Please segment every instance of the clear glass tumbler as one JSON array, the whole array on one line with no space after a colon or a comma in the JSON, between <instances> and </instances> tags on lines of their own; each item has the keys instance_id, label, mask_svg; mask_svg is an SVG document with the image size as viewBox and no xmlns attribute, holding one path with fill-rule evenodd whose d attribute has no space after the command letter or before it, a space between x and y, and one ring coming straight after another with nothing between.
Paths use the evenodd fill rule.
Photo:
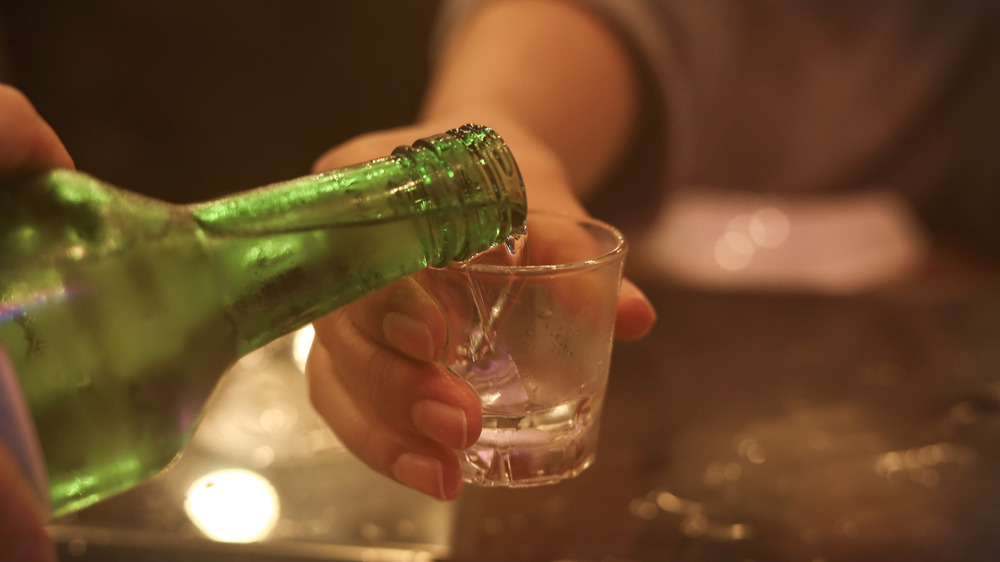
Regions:
<instances>
[{"instance_id":1,"label":"clear glass tumbler","mask_svg":"<svg viewBox=\"0 0 1000 562\"><path fill-rule=\"evenodd\" d=\"M475 389L482 400L484 421L480 440L461 454L463 477L469 483L486 486L524 487L554 483L578 475L592 463L596 456L601 410L609 373L617 300L628 243L618 230L595 219L534 211L528 215L527 241L513 252L501 245L471 260L425 271L423 283L442 305L448 317L449 339L441 362Z\"/></svg>"}]
</instances>

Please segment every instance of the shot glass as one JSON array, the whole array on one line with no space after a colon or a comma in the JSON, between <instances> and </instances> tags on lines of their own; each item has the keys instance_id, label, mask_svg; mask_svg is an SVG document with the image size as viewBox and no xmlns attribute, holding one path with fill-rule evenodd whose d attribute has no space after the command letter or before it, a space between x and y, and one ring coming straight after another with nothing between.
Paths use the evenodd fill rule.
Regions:
<instances>
[{"instance_id":1,"label":"shot glass","mask_svg":"<svg viewBox=\"0 0 1000 562\"><path fill-rule=\"evenodd\" d=\"M516 251L501 245L468 261L425 272L424 285L440 301L448 319L449 339L441 361L449 370L469 383L481 398L484 415L482 433L477 443L460 454L464 481L481 486L525 487L555 483L582 473L595 459L598 444L599 422L609 373L617 299L628 242L617 229L596 220L550 213L529 213L526 238Z\"/></svg>"}]
</instances>

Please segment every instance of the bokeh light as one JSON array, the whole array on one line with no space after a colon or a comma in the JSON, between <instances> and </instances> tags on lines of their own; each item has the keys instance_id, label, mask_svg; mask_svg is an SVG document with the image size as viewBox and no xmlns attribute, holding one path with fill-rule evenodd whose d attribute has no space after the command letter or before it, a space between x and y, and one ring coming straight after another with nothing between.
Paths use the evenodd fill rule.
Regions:
<instances>
[{"instance_id":1,"label":"bokeh light","mask_svg":"<svg viewBox=\"0 0 1000 562\"><path fill-rule=\"evenodd\" d=\"M267 479L257 473L241 469L226 469L207 474L197 480L190 486L185 503L185 511L193 523L207 536L215 541L241 543L256 542L268 536L277 522L280 510L277 493Z\"/></svg>"}]
</instances>

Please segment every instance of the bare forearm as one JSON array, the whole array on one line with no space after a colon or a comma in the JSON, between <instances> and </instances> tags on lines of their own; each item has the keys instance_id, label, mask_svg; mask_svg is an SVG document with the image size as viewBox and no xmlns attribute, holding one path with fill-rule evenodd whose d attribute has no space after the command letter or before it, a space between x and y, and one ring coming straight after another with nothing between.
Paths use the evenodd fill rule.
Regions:
<instances>
[{"instance_id":1,"label":"bare forearm","mask_svg":"<svg viewBox=\"0 0 1000 562\"><path fill-rule=\"evenodd\" d=\"M625 49L613 32L589 10L569 0L505 0L484 3L447 37L423 112L424 121L452 120L480 121L502 130L505 126L529 133L548 146L564 166L571 186L580 196L597 184L622 153L633 125L638 103L637 77ZM509 139L516 152L516 138Z\"/></svg>"}]
</instances>

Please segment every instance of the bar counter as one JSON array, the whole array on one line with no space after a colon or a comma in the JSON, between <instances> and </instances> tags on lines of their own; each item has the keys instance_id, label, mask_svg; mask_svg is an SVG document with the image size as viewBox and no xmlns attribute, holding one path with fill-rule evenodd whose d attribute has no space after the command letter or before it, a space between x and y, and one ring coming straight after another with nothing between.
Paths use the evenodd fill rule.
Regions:
<instances>
[{"instance_id":1,"label":"bar counter","mask_svg":"<svg viewBox=\"0 0 1000 562\"><path fill-rule=\"evenodd\" d=\"M278 342L239 364L226 378L190 448L171 469L147 484L52 524L62 560L199 561L343 560L736 561L988 561L1000 555L1000 371L1000 277L966 279L927 280L849 296L715 292L668 285L641 284L656 306L660 321L647 339L616 344L596 463L576 479L553 486L514 490L467 487L456 502L441 504L376 475L345 452L308 409L303 378L288 365L289 342ZM277 513L261 535L246 543L215 538L190 505L196 479L209 472L234 468L260 475L271 485Z\"/></svg>"}]
</instances>

